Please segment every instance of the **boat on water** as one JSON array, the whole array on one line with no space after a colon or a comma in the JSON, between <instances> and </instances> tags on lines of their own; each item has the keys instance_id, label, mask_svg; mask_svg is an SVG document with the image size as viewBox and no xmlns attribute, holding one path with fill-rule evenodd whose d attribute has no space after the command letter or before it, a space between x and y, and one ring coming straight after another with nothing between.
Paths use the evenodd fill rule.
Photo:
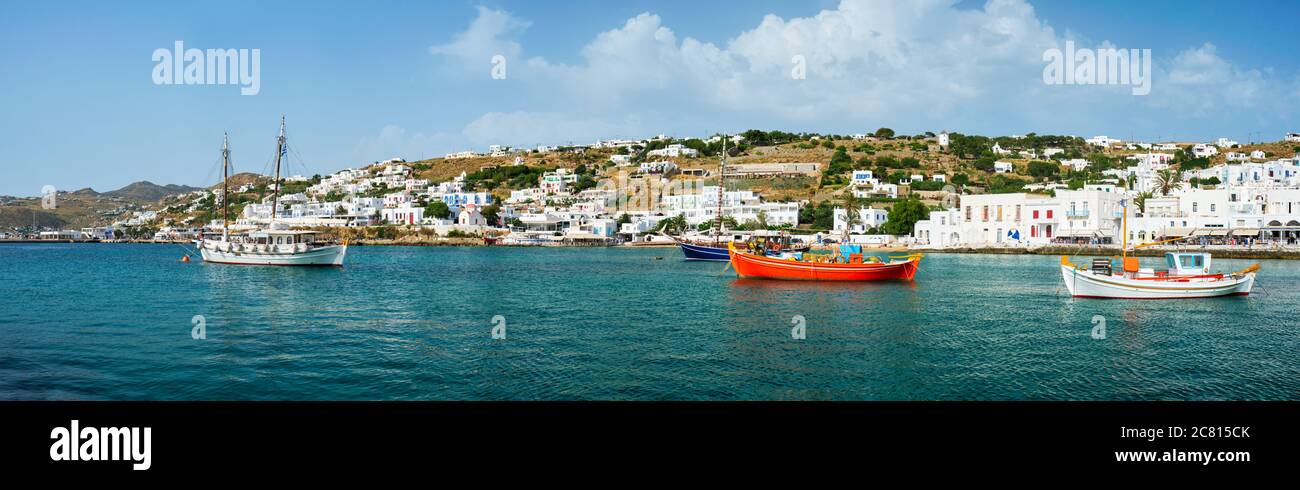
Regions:
<instances>
[{"instance_id":1,"label":"boat on water","mask_svg":"<svg viewBox=\"0 0 1300 490\"><path fill-rule=\"evenodd\" d=\"M755 249L762 248L766 254L778 256L782 254L806 252L811 248L793 238L787 233L779 231L758 230L753 232L738 232L727 237L716 237L711 241L699 238L692 239L688 237L671 237L681 249L686 260L713 261L725 262L730 261L730 256L727 244L734 243L747 248L751 242L755 245Z\"/></svg>"},{"instance_id":2,"label":"boat on water","mask_svg":"<svg viewBox=\"0 0 1300 490\"><path fill-rule=\"evenodd\" d=\"M730 260L728 251L726 247L693 244L683 241L678 241L678 245L683 253L685 260L708 261L718 261L725 262Z\"/></svg>"},{"instance_id":3,"label":"boat on water","mask_svg":"<svg viewBox=\"0 0 1300 490\"><path fill-rule=\"evenodd\" d=\"M1172 299L1199 298L1240 295L1248 295L1252 289L1259 266L1255 264L1245 269L1227 274L1210 272L1211 256L1207 253L1168 252L1164 255L1168 269L1141 268L1137 257L1123 257L1121 270L1113 270L1111 259L1096 259L1091 267L1077 266L1069 262L1068 257L1062 257L1061 270L1065 284L1071 295L1075 297L1117 299Z\"/></svg>"},{"instance_id":4,"label":"boat on water","mask_svg":"<svg viewBox=\"0 0 1300 490\"><path fill-rule=\"evenodd\" d=\"M222 153L223 174L222 213L223 230L219 236L203 236L195 243L204 262L240 265L297 266L342 266L347 250L347 243L331 244L319 240L319 233L312 231L295 231L280 223L275 223L276 207L278 203L281 160L287 153L284 118L282 117L275 161L275 188L271 203L270 225L266 228L243 233L231 234L229 227L229 198L230 153L227 135L223 142Z\"/></svg>"},{"instance_id":5,"label":"boat on water","mask_svg":"<svg viewBox=\"0 0 1300 490\"><path fill-rule=\"evenodd\" d=\"M1259 263L1232 273L1210 273L1212 254L1200 252L1166 252L1165 257L1166 269L1142 268L1138 258L1128 256L1126 220L1127 216L1126 202L1121 200L1124 227L1121 234L1124 238L1121 247L1120 268L1116 269L1111 258L1095 258L1090 266L1075 265L1065 256L1061 257L1060 270L1067 289L1073 297L1113 299L1182 299L1248 295L1253 287ZM1181 240L1181 238L1139 245L1135 249Z\"/></svg>"},{"instance_id":6,"label":"boat on water","mask_svg":"<svg viewBox=\"0 0 1300 490\"><path fill-rule=\"evenodd\" d=\"M887 262L872 256L864 257L859 249L854 254L852 246L844 246L840 254L828 255L801 253L785 253L776 258L760 251L740 250L733 244L728 244L728 251L731 264L740 278L822 281L876 281L889 280L912 281L918 269L922 254L911 254L903 256L891 256Z\"/></svg>"},{"instance_id":7,"label":"boat on water","mask_svg":"<svg viewBox=\"0 0 1300 490\"><path fill-rule=\"evenodd\" d=\"M730 260L726 243L721 241L720 237L723 231L724 220L723 211L723 203L725 195L725 175L727 155L727 143L731 136L723 134L722 139L722 149L720 157L716 216L713 230L712 243L682 239L671 237L678 245L684 256L685 260L696 261L710 261L725 262Z\"/></svg>"}]
</instances>

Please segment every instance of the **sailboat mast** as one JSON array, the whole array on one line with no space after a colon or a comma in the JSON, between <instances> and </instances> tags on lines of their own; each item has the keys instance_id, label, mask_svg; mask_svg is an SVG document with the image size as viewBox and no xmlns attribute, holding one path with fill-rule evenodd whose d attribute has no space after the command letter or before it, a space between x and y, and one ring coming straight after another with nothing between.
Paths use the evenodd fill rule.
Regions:
<instances>
[{"instance_id":1,"label":"sailboat mast","mask_svg":"<svg viewBox=\"0 0 1300 490\"><path fill-rule=\"evenodd\" d=\"M228 223L229 217L229 187L228 183L230 163L228 143L228 132L223 137L222 160L223 158L223 191L222 195L223 213L222 217L223 225L223 240L228 240L229 232L229 227Z\"/></svg>"},{"instance_id":2,"label":"sailboat mast","mask_svg":"<svg viewBox=\"0 0 1300 490\"><path fill-rule=\"evenodd\" d=\"M1122 259L1126 258L1127 250L1127 200L1121 200L1122 213L1122 228L1121 232L1122 238Z\"/></svg>"},{"instance_id":3,"label":"sailboat mast","mask_svg":"<svg viewBox=\"0 0 1300 490\"><path fill-rule=\"evenodd\" d=\"M273 198L271 206L271 211L270 222L274 223L276 215L280 185L280 171L282 158L286 152L285 142L285 120L283 114L282 117L280 131L277 141L277 149L275 159L275 172L273 184L274 188Z\"/></svg>"},{"instance_id":4,"label":"sailboat mast","mask_svg":"<svg viewBox=\"0 0 1300 490\"><path fill-rule=\"evenodd\" d=\"M722 212L723 206L725 174L727 151L727 145L728 135L723 134L722 137L723 141L722 152L719 168L718 193L717 200L716 225L714 235L716 244L721 233L723 224L723 219Z\"/></svg>"}]
</instances>

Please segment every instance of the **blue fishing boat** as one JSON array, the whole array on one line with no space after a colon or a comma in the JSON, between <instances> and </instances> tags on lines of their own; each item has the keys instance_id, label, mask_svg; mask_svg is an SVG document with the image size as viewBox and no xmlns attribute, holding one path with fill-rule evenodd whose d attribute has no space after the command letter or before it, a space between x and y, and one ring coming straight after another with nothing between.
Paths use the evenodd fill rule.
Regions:
<instances>
[{"instance_id":1,"label":"blue fishing boat","mask_svg":"<svg viewBox=\"0 0 1300 490\"><path fill-rule=\"evenodd\" d=\"M677 242L687 260L715 261L726 262L730 260L728 250L725 245L720 247L710 246L696 245L683 242Z\"/></svg>"},{"instance_id":2,"label":"blue fishing boat","mask_svg":"<svg viewBox=\"0 0 1300 490\"><path fill-rule=\"evenodd\" d=\"M722 134L722 149L719 162L716 223L712 231L713 240L711 245L694 244L675 238L684 255L686 260L707 261L729 262L730 258L726 242L722 241L719 237L724 233L723 207L727 154L728 156L727 143L731 136Z\"/></svg>"}]
</instances>

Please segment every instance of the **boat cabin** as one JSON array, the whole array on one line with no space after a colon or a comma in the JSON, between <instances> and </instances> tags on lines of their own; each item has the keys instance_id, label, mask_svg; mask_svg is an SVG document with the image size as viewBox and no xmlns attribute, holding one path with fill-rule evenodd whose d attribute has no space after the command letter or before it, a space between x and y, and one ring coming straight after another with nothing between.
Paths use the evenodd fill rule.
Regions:
<instances>
[{"instance_id":1,"label":"boat cabin","mask_svg":"<svg viewBox=\"0 0 1300 490\"><path fill-rule=\"evenodd\" d=\"M1166 263L1170 275L1200 275L1207 274L1210 267L1211 257L1208 253L1170 252L1165 254Z\"/></svg>"},{"instance_id":2,"label":"boat cabin","mask_svg":"<svg viewBox=\"0 0 1300 490\"><path fill-rule=\"evenodd\" d=\"M263 245L293 245L301 243L311 244L316 241L317 232L311 231L292 231L273 230L269 231L255 231L247 234L248 243Z\"/></svg>"}]
</instances>

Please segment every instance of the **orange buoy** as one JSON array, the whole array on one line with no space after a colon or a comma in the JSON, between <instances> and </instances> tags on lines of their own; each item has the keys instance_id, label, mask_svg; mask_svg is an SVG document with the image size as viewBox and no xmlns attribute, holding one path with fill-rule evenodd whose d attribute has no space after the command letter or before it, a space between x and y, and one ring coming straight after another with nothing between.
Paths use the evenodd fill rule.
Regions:
<instances>
[{"instance_id":1,"label":"orange buoy","mask_svg":"<svg viewBox=\"0 0 1300 490\"><path fill-rule=\"evenodd\" d=\"M190 259L188 255L186 255L182 257L181 262L186 263L190 262Z\"/></svg>"}]
</instances>

